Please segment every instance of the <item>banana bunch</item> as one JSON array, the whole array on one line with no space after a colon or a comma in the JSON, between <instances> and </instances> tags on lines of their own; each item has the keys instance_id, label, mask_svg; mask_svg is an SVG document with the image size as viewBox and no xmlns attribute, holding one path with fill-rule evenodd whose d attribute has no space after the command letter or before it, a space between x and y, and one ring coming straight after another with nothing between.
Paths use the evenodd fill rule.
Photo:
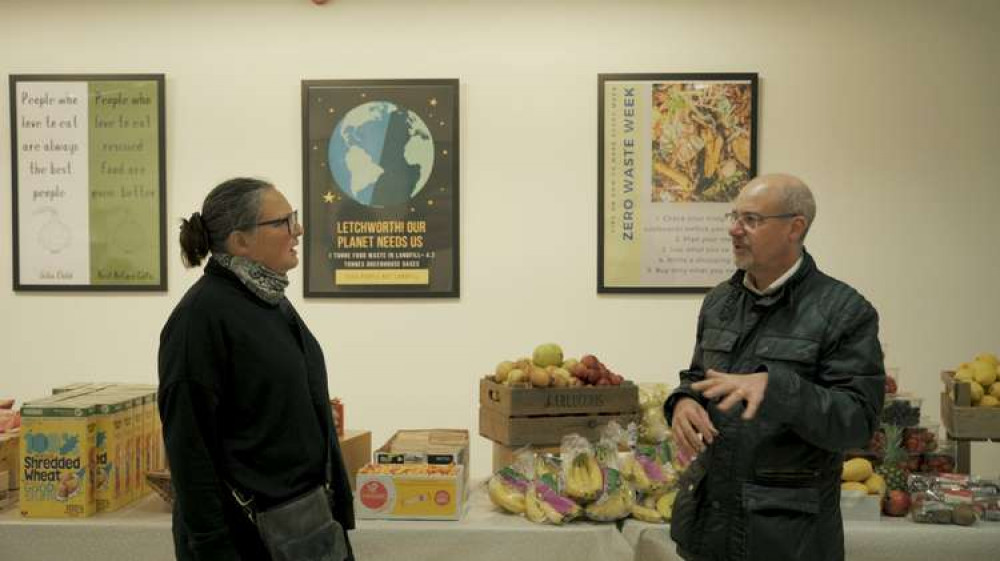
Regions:
<instances>
[{"instance_id":1,"label":"banana bunch","mask_svg":"<svg viewBox=\"0 0 1000 561\"><path fill-rule=\"evenodd\" d=\"M558 495L550 488L542 483L538 483L525 493L525 516L534 523L548 523L560 525L577 517L581 514L581 508L574 502Z\"/></svg>"},{"instance_id":2,"label":"banana bunch","mask_svg":"<svg viewBox=\"0 0 1000 561\"><path fill-rule=\"evenodd\" d=\"M665 493L657 498L655 505L656 509L666 522L671 522L673 504L678 490L674 489Z\"/></svg>"},{"instance_id":3,"label":"banana bunch","mask_svg":"<svg viewBox=\"0 0 1000 561\"><path fill-rule=\"evenodd\" d=\"M632 517L644 522L655 523L663 523L664 519L656 508L651 508L643 504L636 503L632 505L631 512Z\"/></svg>"},{"instance_id":4,"label":"banana bunch","mask_svg":"<svg viewBox=\"0 0 1000 561\"><path fill-rule=\"evenodd\" d=\"M548 520L554 524L558 525L576 518L581 515L582 509L572 500L560 495L552 488L541 481L535 483L534 489Z\"/></svg>"},{"instance_id":5,"label":"banana bunch","mask_svg":"<svg viewBox=\"0 0 1000 561\"><path fill-rule=\"evenodd\" d=\"M527 518L531 521L537 523L545 523L548 519L545 511L542 506L543 501L540 501L532 487L524 496L524 503L525 507L524 512Z\"/></svg>"},{"instance_id":6,"label":"banana bunch","mask_svg":"<svg viewBox=\"0 0 1000 561\"><path fill-rule=\"evenodd\" d=\"M592 503L585 508L585 512L588 518L595 521L613 521L625 518L631 514L634 501L632 490L626 485L622 485L615 491L610 494L606 495L596 502Z\"/></svg>"},{"instance_id":7,"label":"banana bunch","mask_svg":"<svg viewBox=\"0 0 1000 561\"><path fill-rule=\"evenodd\" d=\"M502 470L491 477L488 483L488 493L491 500L494 504L512 513L518 514L525 513L526 507L526 492L521 489L516 480L512 480L504 475Z\"/></svg>"},{"instance_id":8,"label":"banana bunch","mask_svg":"<svg viewBox=\"0 0 1000 561\"><path fill-rule=\"evenodd\" d=\"M635 455L630 453L622 460L621 471L623 477L630 482L635 490L644 493L649 492L654 489L654 483L648 476L645 469L636 458Z\"/></svg>"},{"instance_id":9,"label":"banana bunch","mask_svg":"<svg viewBox=\"0 0 1000 561\"><path fill-rule=\"evenodd\" d=\"M576 454L566 472L566 494L571 498L584 502L591 501L597 498L603 488L603 476L601 468L594 455L583 452Z\"/></svg>"},{"instance_id":10,"label":"banana bunch","mask_svg":"<svg viewBox=\"0 0 1000 561\"><path fill-rule=\"evenodd\" d=\"M557 458L551 454L540 454L535 454L535 480L539 479L559 482L559 462Z\"/></svg>"}]
</instances>

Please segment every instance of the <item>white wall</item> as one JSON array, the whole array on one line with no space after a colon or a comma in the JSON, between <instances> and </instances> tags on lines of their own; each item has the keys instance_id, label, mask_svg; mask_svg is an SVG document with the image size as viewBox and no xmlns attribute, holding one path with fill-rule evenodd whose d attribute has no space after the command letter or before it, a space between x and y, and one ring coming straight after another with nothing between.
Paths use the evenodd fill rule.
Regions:
<instances>
[{"instance_id":1,"label":"white wall","mask_svg":"<svg viewBox=\"0 0 1000 561\"><path fill-rule=\"evenodd\" d=\"M182 269L175 241L176 219L195 210L210 186L241 173L275 180L296 207L301 204L300 79L458 77L461 81L461 174L462 298L448 301L354 301L302 299L301 271L293 271L290 295L327 352L332 393L345 398L348 427L373 429L376 443L407 427L467 427L477 435L478 379L501 359L528 354L537 342L558 341L573 356L592 351L630 379L673 382L689 358L700 296L596 295L596 74L604 72L758 72L761 77L759 169L792 172L806 179L816 192L820 212L808 246L823 269L859 288L879 308L889 364L902 367L902 386L926 399L926 414L938 418L939 371L985 350L1000 351L1000 266L995 248L1000 205L997 106L1000 3L991 1L771 2L619 1L416 1L336 0L319 8L306 0L174 1L1 1L0 6L0 73L166 73L168 212L170 222L168 294L33 294L12 292L8 88L0 88L0 190L0 393L23 400L45 394L51 386L77 380L155 381L157 334L170 310L199 273ZM1000 473L1000 445L982 444L972 450L975 471ZM474 436L474 473L485 473L491 460L488 440Z\"/></svg>"}]
</instances>

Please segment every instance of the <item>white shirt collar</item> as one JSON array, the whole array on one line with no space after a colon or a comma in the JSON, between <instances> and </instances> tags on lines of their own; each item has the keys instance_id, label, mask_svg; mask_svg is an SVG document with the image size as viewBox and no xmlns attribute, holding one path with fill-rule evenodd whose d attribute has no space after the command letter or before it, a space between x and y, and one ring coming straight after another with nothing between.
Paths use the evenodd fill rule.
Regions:
<instances>
[{"instance_id":1,"label":"white shirt collar","mask_svg":"<svg viewBox=\"0 0 1000 561\"><path fill-rule=\"evenodd\" d=\"M753 293L759 296L764 296L772 294L778 290L797 272L803 261L803 257L801 254L799 259L782 275L769 286L762 290L757 289L752 283L748 274L744 274L743 281L744 286Z\"/></svg>"}]
</instances>

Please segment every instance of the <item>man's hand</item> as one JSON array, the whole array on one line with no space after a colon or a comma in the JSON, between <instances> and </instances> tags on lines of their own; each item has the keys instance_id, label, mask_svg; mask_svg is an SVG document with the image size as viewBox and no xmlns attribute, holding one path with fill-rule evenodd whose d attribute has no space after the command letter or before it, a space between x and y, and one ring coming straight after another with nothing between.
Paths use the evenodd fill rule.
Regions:
<instances>
[{"instance_id":1,"label":"man's hand","mask_svg":"<svg viewBox=\"0 0 1000 561\"><path fill-rule=\"evenodd\" d=\"M762 372L751 374L732 374L715 371L710 369L706 373L706 379L690 385L693 390L701 392L703 396L710 400L719 397L723 398L717 407L722 411L727 411L740 401L746 401L746 407L742 415L743 420L749 420L754 418L765 393L768 381L768 372Z\"/></svg>"},{"instance_id":2,"label":"man's hand","mask_svg":"<svg viewBox=\"0 0 1000 561\"><path fill-rule=\"evenodd\" d=\"M707 412L697 401L689 397L683 397L678 400L674 407L671 423L672 432L677 443L689 457L705 449L705 443L711 444L718 433L711 421Z\"/></svg>"}]
</instances>

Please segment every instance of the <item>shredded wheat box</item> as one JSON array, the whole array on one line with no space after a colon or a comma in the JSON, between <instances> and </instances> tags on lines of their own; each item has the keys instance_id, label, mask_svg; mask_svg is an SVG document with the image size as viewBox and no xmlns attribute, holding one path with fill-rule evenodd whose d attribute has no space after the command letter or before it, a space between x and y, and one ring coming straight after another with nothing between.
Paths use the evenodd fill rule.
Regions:
<instances>
[{"instance_id":1,"label":"shredded wheat box","mask_svg":"<svg viewBox=\"0 0 1000 561\"><path fill-rule=\"evenodd\" d=\"M103 394L95 394L97 413L97 425L95 441L97 451L96 482L96 512L108 512L116 510L129 503L131 498L129 489L123 479L122 466L127 458L127 438L125 424L125 416L131 414L129 410L130 401L118 396Z\"/></svg>"},{"instance_id":2,"label":"shredded wheat box","mask_svg":"<svg viewBox=\"0 0 1000 561\"><path fill-rule=\"evenodd\" d=\"M22 407L21 465L19 470L21 515L28 517L83 517L92 515L96 510L94 487L94 476L96 465L96 423L94 406L84 403L75 403L74 398L60 399L55 396L49 399L28 403Z\"/></svg>"}]
</instances>

